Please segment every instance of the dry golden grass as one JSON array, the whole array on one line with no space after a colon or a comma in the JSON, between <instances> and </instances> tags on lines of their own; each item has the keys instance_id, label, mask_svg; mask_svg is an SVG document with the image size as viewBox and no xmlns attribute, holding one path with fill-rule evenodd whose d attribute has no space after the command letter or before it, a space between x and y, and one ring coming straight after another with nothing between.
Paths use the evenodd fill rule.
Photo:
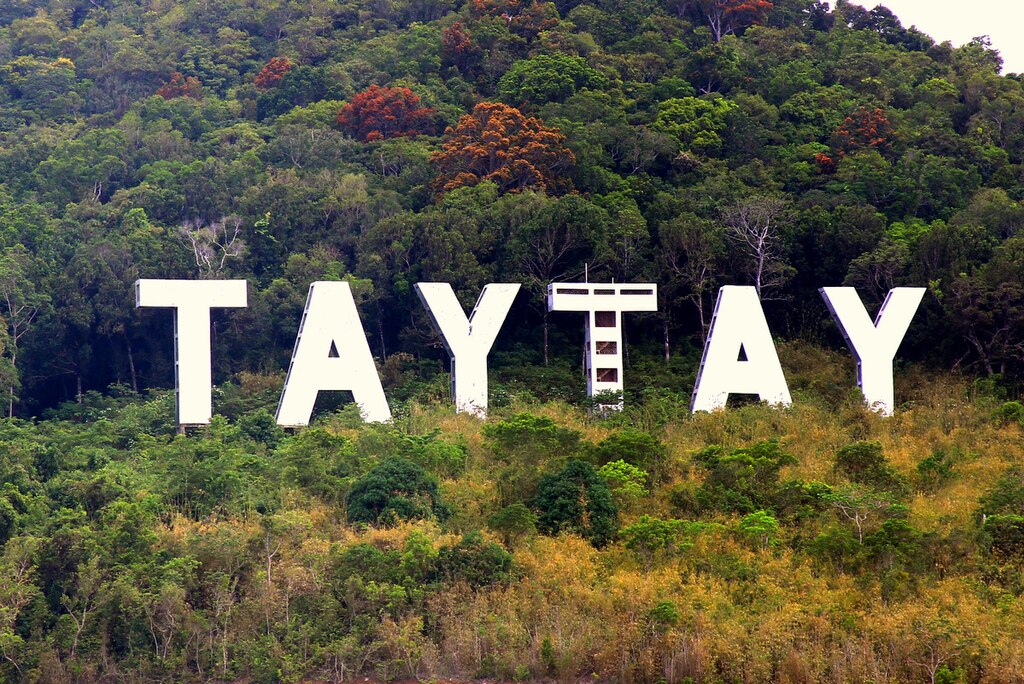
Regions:
<instances>
[{"instance_id":1,"label":"dry golden grass","mask_svg":"<svg viewBox=\"0 0 1024 684\"><path fill-rule=\"evenodd\" d=\"M505 678L620 681L775 682L929 682L938 662L963 667L969 682L1024 682L1024 599L988 587L976 574L976 565L904 577L898 590L887 596L877 575L843 573L783 544L766 550L754 549L733 533L740 516L717 516L723 528L694 537L692 546L672 556L660 556L649 568L619 542L599 551L575 536L526 538L514 550L517 581L474 591L458 584L430 598L431 625L439 640L422 667L435 675L470 677L485 671ZM731 449L774 438L798 460L781 477L838 483L833 460L838 449L859 440L878 440L890 464L911 483L909 522L920 531L945 534L975 530L978 500L1011 465L1024 462L1024 431L1017 425L1000 425L991 418L999 403L977 394L970 380L909 367L897 373L898 414L886 419L865 409L852 385L852 361L845 355L798 344L779 347L794 394L794 406L783 410L753 405L711 414L685 415L658 427L657 434L669 451L669 482L629 513L627 524L642 513L671 518L668 491L674 483L700 481L701 470L691 467L693 452L715 443ZM332 521L326 511L308 508L311 524L299 532L305 539L282 552L281 564L294 561L313 567L309 557L326 554L332 545L367 542L381 548L400 549L413 531L427 536L436 547L457 543L457 533L481 528L496 506L495 466L479 419L455 413L449 406L413 405L400 425L416 435L439 429L445 439L466 444L470 456L466 471L441 485L443 496L456 512L444 531L433 523L410 523L395 528L356 530ZM628 422L628 415L604 420L566 403L518 403L492 410L492 421L526 411L550 418L596 444ZM930 491L915 488L918 463L937 451L955 454L954 478ZM176 518L165 531L165 544L183 535L207 533ZM678 610L678 621L658 625L650 611L668 601ZM258 536L251 524L237 533ZM286 502L289 507L303 506L298 496ZM798 531L783 529L784 541Z\"/></svg>"}]
</instances>

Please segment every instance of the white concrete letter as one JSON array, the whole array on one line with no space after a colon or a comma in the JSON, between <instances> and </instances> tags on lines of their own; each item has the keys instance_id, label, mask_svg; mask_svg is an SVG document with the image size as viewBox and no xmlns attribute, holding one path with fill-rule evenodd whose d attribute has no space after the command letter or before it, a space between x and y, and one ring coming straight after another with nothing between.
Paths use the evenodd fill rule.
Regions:
<instances>
[{"instance_id":1,"label":"white concrete letter","mask_svg":"<svg viewBox=\"0 0 1024 684\"><path fill-rule=\"evenodd\" d=\"M449 283L418 283L414 287L451 357L451 374L452 394L458 411L472 413L481 417L486 417L488 401L487 357L511 306L520 288L520 284L489 284L484 287L468 320Z\"/></svg>"},{"instance_id":2,"label":"white concrete letter","mask_svg":"<svg viewBox=\"0 0 1024 684\"><path fill-rule=\"evenodd\" d=\"M873 323L855 289L851 287L826 287L819 290L842 332L851 351L857 359L857 380L868 406L884 415L892 415L894 409L893 360L925 293L926 288L894 288L889 292Z\"/></svg>"},{"instance_id":3,"label":"white concrete letter","mask_svg":"<svg viewBox=\"0 0 1024 684\"><path fill-rule=\"evenodd\" d=\"M295 427L308 425L319 390L346 390L351 391L364 419L371 422L384 422L391 419L391 414L354 301L349 283L337 281L319 281L311 284L296 340L292 358L277 412L276 422L282 426Z\"/></svg>"},{"instance_id":4,"label":"white concrete letter","mask_svg":"<svg viewBox=\"0 0 1024 684\"><path fill-rule=\"evenodd\" d=\"M603 392L623 392L623 364L622 313L636 311L657 311L657 287L653 284L604 284L582 283L554 283L548 285L548 311L586 311L586 348L585 361L587 376L587 394L591 397ZM620 402L607 407L618 409L623 408Z\"/></svg>"},{"instance_id":5,"label":"white concrete letter","mask_svg":"<svg viewBox=\"0 0 1024 684\"><path fill-rule=\"evenodd\" d=\"M725 408L729 394L757 394L761 400L772 404L791 405L791 398L764 313L754 286L725 286L720 289L691 404L691 411L710 411ZM741 350L745 355L745 360L738 360Z\"/></svg>"},{"instance_id":6,"label":"white concrete letter","mask_svg":"<svg viewBox=\"0 0 1024 684\"><path fill-rule=\"evenodd\" d=\"M180 425L208 424L212 413L211 387L212 383L210 315L211 308L247 307L247 284L245 280L147 280L136 280L136 307L162 307L174 309L174 335L176 406L176 422Z\"/></svg>"}]
</instances>

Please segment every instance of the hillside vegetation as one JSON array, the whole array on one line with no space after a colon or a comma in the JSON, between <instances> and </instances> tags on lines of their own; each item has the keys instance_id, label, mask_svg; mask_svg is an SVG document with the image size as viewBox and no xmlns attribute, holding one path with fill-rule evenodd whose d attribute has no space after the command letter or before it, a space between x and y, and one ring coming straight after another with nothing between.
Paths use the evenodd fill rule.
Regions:
<instances>
[{"instance_id":1,"label":"hillside vegetation","mask_svg":"<svg viewBox=\"0 0 1024 684\"><path fill-rule=\"evenodd\" d=\"M177 435L167 421L173 399L87 396L35 424L15 420L3 425L0 586L0 642L6 679L32 681L338 681L364 674L383 679L417 677L701 682L1020 681L1020 631L1024 624L1024 489L1020 465L1024 409L992 394L992 387L908 369L900 374L901 412L888 420L865 410L855 395L837 399L812 388L848 381L848 360L808 346L786 346L781 355L801 399L788 411L758 406L692 416L672 397L654 398L603 420L574 405L512 400L485 423L442 405L403 404L393 425L362 425L350 408L322 416L316 425L288 436L273 425L268 408L232 386L221 388L222 418L189 436Z\"/></svg>"},{"instance_id":2,"label":"hillside vegetation","mask_svg":"<svg viewBox=\"0 0 1024 684\"><path fill-rule=\"evenodd\" d=\"M1024 443L1024 242L1024 87L982 37L958 48L902 26L889 10L803 0L377 0L370 2L259 0L0 0L0 388L5 396L0 442L0 680L29 682L278 681L414 678L703 682L1012 682L1024 679ZM349 281L395 417L391 425L364 426L344 397L322 395L312 427L285 433L272 417L310 281ZM688 401L719 285L756 285L778 343L795 404L782 410L737 401L731 411L689 416ZM168 312L134 309L136 278L234 278L248 281L249 308L214 313L214 422L183 435L174 428L172 328ZM580 317L543 311L547 283L590 279L658 283L659 312L627 317L626 411L603 417L591 413L579 367ZM466 307L489 281L524 284L491 356L491 416L485 423L451 409L445 353L412 289L420 281L450 282ZM894 285L929 288L897 362L897 414L887 420L865 410L854 388L854 366L816 288L851 284L873 310Z\"/></svg>"},{"instance_id":3,"label":"hillside vegetation","mask_svg":"<svg viewBox=\"0 0 1024 684\"><path fill-rule=\"evenodd\" d=\"M494 355L494 367L548 399L578 400L576 345L583 335L578 317L544 315L544 289L549 282L582 278L659 283L659 313L628 318L633 360L690 357L652 370L658 385L686 393L719 285L756 284L776 335L842 343L816 288L846 283L874 308L893 285L929 286L930 292L903 348L904 357L1020 380L1024 301L1019 229L1024 219L1024 91L1017 75L999 76L1000 57L981 38L957 49L902 26L888 10L801 0L643 0L545 3L532 0L386 0L379 2L49 2L26 0L2 5L0 28L0 313L5 321L0 383L13 390L7 411L26 416L118 382L138 391L167 385L173 376L169 315L133 307L132 282L143 278L246 278L251 291L247 310L216 312L214 364L218 382L245 372L283 374L310 281L344 279L352 282L371 344L398 399L410 397L410 382L432 382L443 371L444 353L411 286L420 281L450 282L466 307L488 281L524 284Z\"/></svg>"}]
</instances>

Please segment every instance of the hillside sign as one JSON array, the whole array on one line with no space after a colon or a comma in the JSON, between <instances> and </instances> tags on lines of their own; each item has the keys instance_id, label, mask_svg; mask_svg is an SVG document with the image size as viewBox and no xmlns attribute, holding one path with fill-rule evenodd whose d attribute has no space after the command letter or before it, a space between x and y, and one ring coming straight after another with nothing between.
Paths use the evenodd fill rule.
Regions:
<instances>
[{"instance_id":1,"label":"hillside sign","mask_svg":"<svg viewBox=\"0 0 1024 684\"><path fill-rule=\"evenodd\" d=\"M348 282L322 281L311 284L276 417L277 424L288 427L307 426L319 391L351 391L365 421L386 422L392 417ZM766 319L754 286L728 286L720 288L691 403L692 412L724 409L730 394L749 394L775 405L789 406L791 398ZM243 280L145 280L136 281L136 306L170 308L174 313L176 420L179 425L207 424L212 416L211 309L247 307L247 283ZM487 357L521 286L516 283L486 284L468 318L448 283L417 283L414 288L451 357L452 395L458 411L485 417L488 403ZM926 288L893 288L873 321L853 287L826 287L819 290L857 362L857 382L869 407L888 416L894 408L893 361ZM622 314L657 310L657 285L647 284L554 283L548 286L547 310L585 314L587 391L591 397L623 391Z\"/></svg>"}]
</instances>

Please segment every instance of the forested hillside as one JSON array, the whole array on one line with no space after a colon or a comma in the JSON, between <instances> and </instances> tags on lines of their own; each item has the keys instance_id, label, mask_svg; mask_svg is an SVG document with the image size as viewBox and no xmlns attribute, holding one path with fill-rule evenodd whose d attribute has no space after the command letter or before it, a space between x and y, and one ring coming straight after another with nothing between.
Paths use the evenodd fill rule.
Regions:
<instances>
[{"instance_id":1,"label":"forested hillside","mask_svg":"<svg viewBox=\"0 0 1024 684\"><path fill-rule=\"evenodd\" d=\"M0 423L0 680L13 682L338 681L355 677L700 682L1007 682L1024 680L1024 469L1024 408L1018 400L1024 376L1024 87L982 37L962 47L936 43L884 10L806 0L377 0L373 2L0 0L0 389L7 418ZM310 281L349 280L395 416L392 425L365 426L342 397L322 396L313 427L286 433L272 419ZM747 405L692 417L686 409L718 286L757 286L795 399L789 410ZM137 278L246 278L250 307L214 312L214 423L179 436L174 428L171 314L133 306ZM626 411L601 418L590 413L580 372L581 319L544 312L548 282L591 279L658 283L659 312L627 317ZM453 413L444 351L411 287L419 281L449 282L467 307L488 281L524 284L491 357L491 418L486 422ZM899 355L896 417L883 419L862 407L850 358L816 288L851 284L871 309L896 285L929 288Z\"/></svg>"},{"instance_id":2,"label":"forested hillside","mask_svg":"<svg viewBox=\"0 0 1024 684\"><path fill-rule=\"evenodd\" d=\"M957 49L901 26L889 11L794 0L549 3L512 0L256 3L7 2L0 32L0 315L7 321L3 377L16 385L15 413L29 416L90 389L167 387L173 375L168 314L135 310L130 285L137 277L249 279L250 308L217 314L214 357L218 382L242 371L280 375L285 368L310 280L346 278L357 288L365 327L400 399L413 379L428 381L442 370L443 351L411 289L415 281L449 281L468 306L486 282L522 282L525 286L494 358L500 375L547 396L577 399L579 320L542 314L546 283L583 277L658 282L661 312L630 323L633 352L677 358L698 347L718 285L757 283L776 334L839 343L816 287L853 284L870 306L895 284L929 286L930 292L903 351L905 356L1015 379L1021 375L1024 293L1019 281L1024 101L1020 79L998 75L999 57L981 40ZM668 366L660 384L686 391L696 359ZM771 221L768 239L751 246L745 234ZM543 333L560 352L552 364Z\"/></svg>"}]
</instances>

